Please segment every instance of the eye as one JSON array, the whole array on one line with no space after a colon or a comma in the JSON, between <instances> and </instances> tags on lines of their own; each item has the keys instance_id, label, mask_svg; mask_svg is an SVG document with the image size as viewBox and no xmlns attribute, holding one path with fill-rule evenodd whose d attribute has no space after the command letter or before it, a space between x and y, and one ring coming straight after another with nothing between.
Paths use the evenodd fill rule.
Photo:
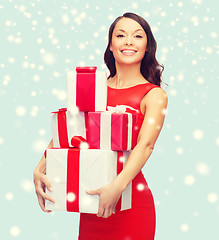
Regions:
<instances>
[{"instance_id":1,"label":"eye","mask_svg":"<svg viewBox=\"0 0 219 240\"><path fill-rule=\"evenodd\" d=\"M125 35L120 34L118 35L117 36L117 37L121 37L122 36L123 37Z\"/></svg>"},{"instance_id":2,"label":"eye","mask_svg":"<svg viewBox=\"0 0 219 240\"><path fill-rule=\"evenodd\" d=\"M137 38L142 38L142 36L140 35L136 35Z\"/></svg>"}]
</instances>

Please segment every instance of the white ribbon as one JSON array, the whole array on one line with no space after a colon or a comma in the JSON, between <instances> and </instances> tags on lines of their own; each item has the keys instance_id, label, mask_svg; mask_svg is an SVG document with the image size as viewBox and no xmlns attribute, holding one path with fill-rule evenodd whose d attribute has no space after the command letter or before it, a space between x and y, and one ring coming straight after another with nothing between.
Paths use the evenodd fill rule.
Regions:
<instances>
[{"instance_id":1,"label":"white ribbon","mask_svg":"<svg viewBox=\"0 0 219 240\"><path fill-rule=\"evenodd\" d=\"M127 108L135 111L137 112L139 111L127 105L117 105L115 106L117 107L107 106L107 110L112 113L125 113Z\"/></svg>"}]
</instances>

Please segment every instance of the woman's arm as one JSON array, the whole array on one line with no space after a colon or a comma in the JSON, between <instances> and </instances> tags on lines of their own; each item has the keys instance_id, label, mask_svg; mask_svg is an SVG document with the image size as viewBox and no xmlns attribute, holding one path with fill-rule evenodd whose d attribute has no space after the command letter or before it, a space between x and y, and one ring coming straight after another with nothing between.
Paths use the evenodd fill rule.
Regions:
<instances>
[{"instance_id":1,"label":"woman's arm","mask_svg":"<svg viewBox=\"0 0 219 240\"><path fill-rule=\"evenodd\" d=\"M167 102L168 101L166 92L161 88L154 88L147 94L145 96L142 100L141 105L141 110L145 117L140 130L138 138L138 143L132 151L126 163L124 168L114 181L117 182L121 185L124 191L127 186L134 178L140 171L145 164L152 153L156 141L159 135L163 125L165 117L166 112Z\"/></svg>"},{"instance_id":2,"label":"woman's arm","mask_svg":"<svg viewBox=\"0 0 219 240\"><path fill-rule=\"evenodd\" d=\"M45 193L45 187L50 191L52 191L52 187L51 184L46 176L46 159L44 154L34 171L33 178L35 186L35 190L37 195L39 204L41 208L44 212L52 212L50 211L45 209L45 199L54 202L54 199L53 199ZM51 140L47 148L47 149L53 147L53 140Z\"/></svg>"},{"instance_id":3,"label":"woman's arm","mask_svg":"<svg viewBox=\"0 0 219 240\"><path fill-rule=\"evenodd\" d=\"M161 88L153 88L149 93L145 95L141 102L141 110L145 117L140 130L138 138L138 143L132 151L124 167L124 168L111 184L106 185L99 189L93 191L89 191L86 193L93 195L97 193L100 197L98 215L106 218L110 216L115 211L115 207L122 193L128 185L135 177L140 171L150 156L153 150L156 141L162 128L164 121L166 111L167 103L167 95L165 91Z\"/></svg>"}]
</instances>

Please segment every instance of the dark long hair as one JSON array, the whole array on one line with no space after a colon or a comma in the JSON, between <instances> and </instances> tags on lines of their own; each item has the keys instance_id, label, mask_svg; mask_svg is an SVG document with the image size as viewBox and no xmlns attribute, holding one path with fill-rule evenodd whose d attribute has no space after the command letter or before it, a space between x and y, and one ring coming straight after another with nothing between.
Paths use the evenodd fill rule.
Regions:
<instances>
[{"instance_id":1,"label":"dark long hair","mask_svg":"<svg viewBox=\"0 0 219 240\"><path fill-rule=\"evenodd\" d=\"M164 66L159 64L155 57L157 46L157 44L150 27L148 23L145 19L138 15L130 12L127 12L121 16L117 17L111 25L109 29L108 38L108 45L105 51L104 56L104 61L108 68L110 72L110 75L106 78L108 79L116 74L115 59L112 52L110 50L110 46L112 39L112 34L115 27L118 21L124 17L133 19L134 20L140 24L144 30L147 36L147 50L149 51L146 51L144 57L141 62L141 66L140 69L141 73L145 79L146 79L151 83L160 86L161 82L162 82L161 77L162 73L164 69Z\"/></svg>"}]
</instances>

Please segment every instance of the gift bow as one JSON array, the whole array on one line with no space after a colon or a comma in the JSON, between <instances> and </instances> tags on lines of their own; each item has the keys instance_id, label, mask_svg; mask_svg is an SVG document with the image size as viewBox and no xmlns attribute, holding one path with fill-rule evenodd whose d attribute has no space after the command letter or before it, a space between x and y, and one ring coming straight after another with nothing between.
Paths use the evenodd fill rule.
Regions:
<instances>
[{"instance_id":1,"label":"gift bow","mask_svg":"<svg viewBox=\"0 0 219 240\"><path fill-rule=\"evenodd\" d=\"M71 141L71 145L74 147L79 148L81 147L81 144L86 142L87 144L87 140L81 136L76 136L72 137Z\"/></svg>"},{"instance_id":2,"label":"gift bow","mask_svg":"<svg viewBox=\"0 0 219 240\"><path fill-rule=\"evenodd\" d=\"M129 106L125 105L116 105L116 107L108 106L107 105L107 110L111 113L124 113L126 112L135 113L139 111Z\"/></svg>"},{"instance_id":3,"label":"gift bow","mask_svg":"<svg viewBox=\"0 0 219 240\"><path fill-rule=\"evenodd\" d=\"M57 111L52 112L52 113L65 112L67 111L67 108L61 108Z\"/></svg>"}]
</instances>

